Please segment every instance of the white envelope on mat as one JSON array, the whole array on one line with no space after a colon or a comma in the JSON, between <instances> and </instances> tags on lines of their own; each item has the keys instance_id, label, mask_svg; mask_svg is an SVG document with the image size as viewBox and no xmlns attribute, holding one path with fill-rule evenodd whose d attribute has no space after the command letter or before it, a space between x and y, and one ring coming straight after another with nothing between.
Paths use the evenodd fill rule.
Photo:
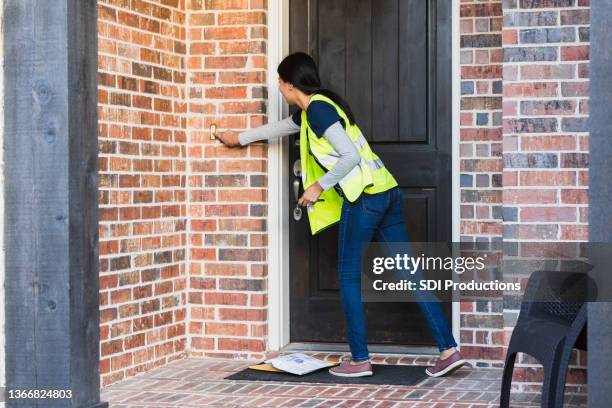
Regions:
<instances>
[{"instance_id":1,"label":"white envelope on mat","mask_svg":"<svg viewBox=\"0 0 612 408\"><path fill-rule=\"evenodd\" d=\"M298 375L303 375L327 367L333 366L334 363L323 361L301 353L295 353L291 354L285 355L279 357L267 360L264 362L271 365L276 369Z\"/></svg>"}]
</instances>

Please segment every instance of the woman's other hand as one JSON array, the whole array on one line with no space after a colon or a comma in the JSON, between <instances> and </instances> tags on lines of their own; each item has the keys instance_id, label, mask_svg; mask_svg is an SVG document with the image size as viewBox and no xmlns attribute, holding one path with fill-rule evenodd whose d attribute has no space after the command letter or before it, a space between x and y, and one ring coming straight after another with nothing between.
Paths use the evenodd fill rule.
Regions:
<instances>
[{"instance_id":1,"label":"woman's other hand","mask_svg":"<svg viewBox=\"0 0 612 408\"><path fill-rule=\"evenodd\" d=\"M235 132L231 131L220 131L216 133L217 140L218 139L225 145L229 147L241 146L240 142L239 141L239 134Z\"/></svg>"},{"instance_id":2,"label":"woman's other hand","mask_svg":"<svg viewBox=\"0 0 612 408\"><path fill-rule=\"evenodd\" d=\"M318 200L323 190L323 189L317 181L315 183L308 187L298 201L298 205L302 206L306 206L312 204Z\"/></svg>"}]
</instances>

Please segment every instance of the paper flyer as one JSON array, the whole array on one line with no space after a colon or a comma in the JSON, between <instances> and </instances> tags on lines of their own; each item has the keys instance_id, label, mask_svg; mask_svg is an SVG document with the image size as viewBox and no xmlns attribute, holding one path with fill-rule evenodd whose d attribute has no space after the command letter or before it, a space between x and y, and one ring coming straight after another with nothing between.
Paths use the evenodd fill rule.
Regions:
<instances>
[{"instance_id":1,"label":"paper flyer","mask_svg":"<svg viewBox=\"0 0 612 408\"><path fill-rule=\"evenodd\" d=\"M295 353L286 355L264 361L265 363L270 365L274 368L278 370L298 375L304 375L320 369L332 366L334 364L329 362L323 361L301 353Z\"/></svg>"}]
</instances>

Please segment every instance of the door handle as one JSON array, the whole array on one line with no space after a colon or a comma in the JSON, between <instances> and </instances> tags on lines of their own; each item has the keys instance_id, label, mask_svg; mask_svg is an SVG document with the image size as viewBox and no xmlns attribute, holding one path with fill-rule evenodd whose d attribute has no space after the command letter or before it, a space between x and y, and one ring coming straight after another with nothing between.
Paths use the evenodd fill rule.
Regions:
<instances>
[{"instance_id":1,"label":"door handle","mask_svg":"<svg viewBox=\"0 0 612 408\"><path fill-rule=\"evenodd\" d=\"M296 179L293 183L294 195L296 202L298 201L299 197L299 191L300 181Z\"/></svg>"},{"instance_id":2,"label":"door handle","mask_svg":"<svg viewBox=\"0 0 612 408\"><path fill-rule=\"evenodd\" d=\"M301 159L300 161L299 159L295 161L293 165L293 170L294 176L299 177L301 177Z\"/></svg>"},{"instance_id":3,"label":"door handle","mask_svg":"<svg viewBox=\"0 0 612 408\"><path fill-rule=\"evenodd\" d=\"M217 131L217 127L216 123L212 123L210 126L210 139L212 140L214 140L219 137L218 136Z\"/></svg>"},{"instance_id":4,"label":"door handle","mask_svg":"<svg viewBox=\"0 0 612 408\"><path fill-rule=\"evenodd\" d=\"M299 221L301 219L302 215L302 210L298 204L297 204L299 197L299 189L300 183L299 179L295 179L293 183L294 195L296 203L295 207L293 211L293 217L295 221Z\"/></svg>"}]
</instances>

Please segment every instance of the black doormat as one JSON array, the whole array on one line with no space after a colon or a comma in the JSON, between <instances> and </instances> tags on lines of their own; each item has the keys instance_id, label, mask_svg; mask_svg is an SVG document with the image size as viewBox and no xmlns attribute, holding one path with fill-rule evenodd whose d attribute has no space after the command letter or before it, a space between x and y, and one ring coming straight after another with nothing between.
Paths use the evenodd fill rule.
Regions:
<instances>
[{"instance_id":1,"label":"black doormat","mask_svg":"<svg viewBox=\"0 0 612 408\"><path fill-rule=\"evenodd\" d=\"M288 373L278 372L269 372L254 370L248 368L224 378L230 380L265 381L290 382L315 383L352 384L372 384L381 385L385 384L394 385L414 385L428 377L424 371L427 366L421 365L383 365L373 364L373 375L364 377L341 377L330 374L326 368L301 376Z\"/></svg>"}]
</instances>

